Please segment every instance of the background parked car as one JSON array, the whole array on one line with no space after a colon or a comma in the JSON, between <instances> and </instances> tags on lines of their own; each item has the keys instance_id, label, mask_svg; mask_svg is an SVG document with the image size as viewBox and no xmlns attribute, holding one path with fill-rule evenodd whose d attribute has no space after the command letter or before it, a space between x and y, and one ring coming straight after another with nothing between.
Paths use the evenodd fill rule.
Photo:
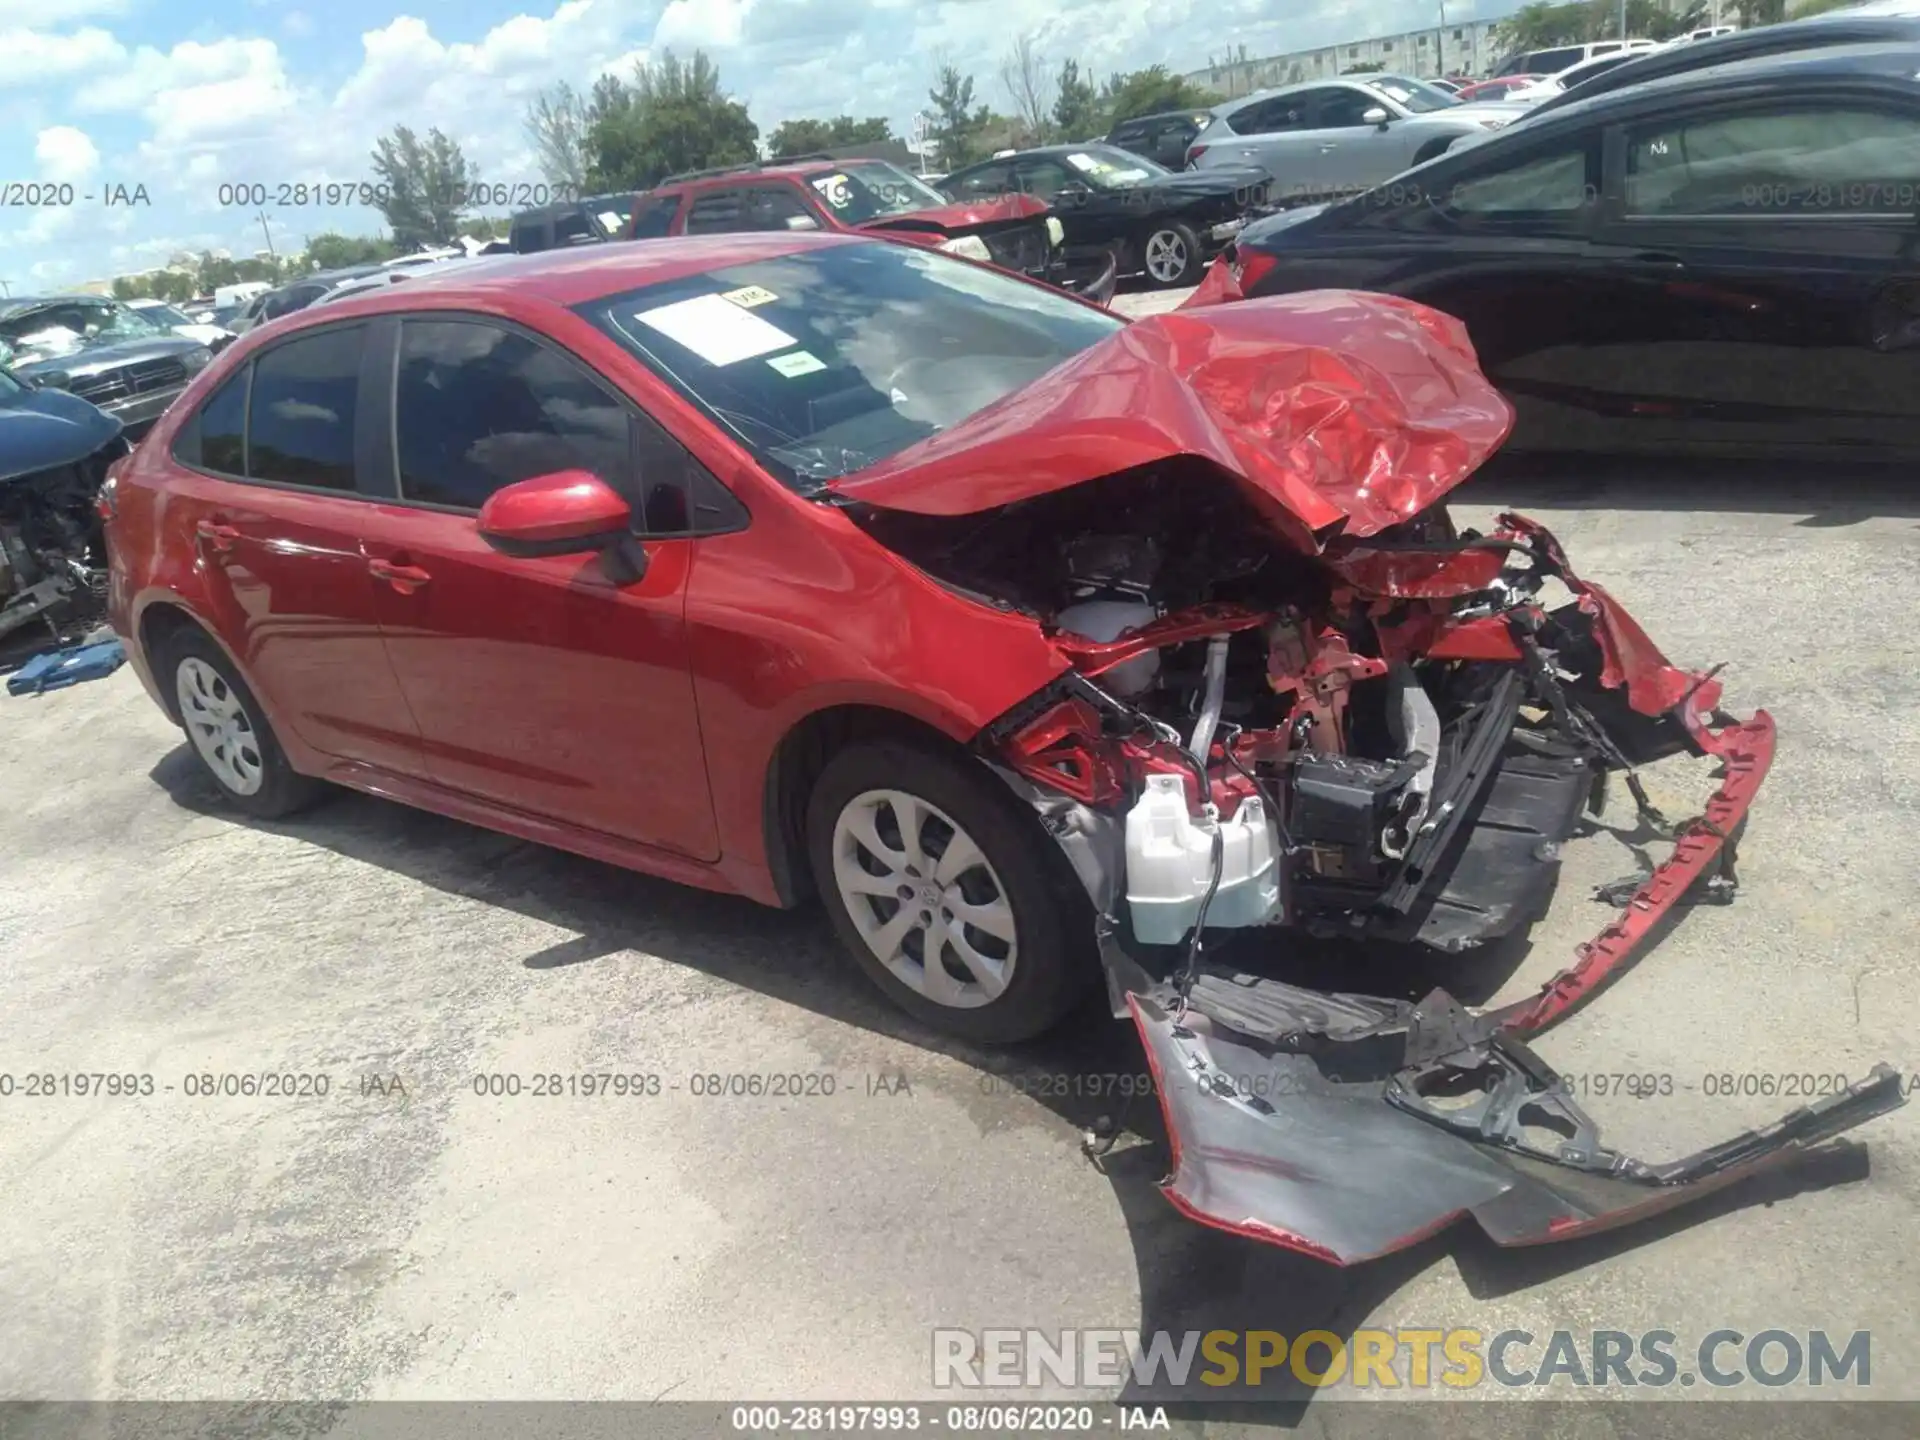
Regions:
<instances>
[{"instance_id":1,"label":"background parked car","mask_svg":"<svg viewBox=\"0 0 1920 1440\"><path fill-rule=\"evenodd\" d=\"M1456 94L1456 98L1463 103L1488 102L1510 99L1518 92L1526 90L1547 79L1544 75L1524 74L1503 77L1472 83L1461 88Z\"/></svg>"},{"instance_id":2,"label":"background parked car","mask_svg":"<svg viewBox=\"0 0 1920 1440\"><path fill-rule=\"evenodd\" d=\"M1393 185L1338 205L1304 208L1250 225L1235 249L1242 288L1255 296L1331 287L1381 290L1426 302L1465 321L1484 369L1517 405L1516 448L1881 459L1920 457L1920 281L1911 157L1920 149L1920 45L1830 47L1750 60L1635 86L1532 121L1395 179Z\"/></svg>"},{"instance_id":3,"label":"background parked car","mask_svg":"<svg viewBox=\"0 0 1920 1440\"><path fill-rule=\"evenodd\" d=\"M1642 55L1659 54L1659 49L1641 52L1621 51L1591 58L1555 74L1538 78L1529 84L1510 91L1505 98L1518 102L1537 103L1569 90L1588 81L1633 63Z\"/></svg>"},{"instance_id":4,"label":"background parked car","mask_svg":"<svg viewBox=\"0 0 1920 1440\"><path fill-rule=\"evenodd\" d=\"M1274 177L1275 198L1283 202L1307 196L1363 191L1445 149L1456 138L1504 126L1525 113L1526 106L1507 103L1466 105L1418 80L1394 75L1367 75L1286 87L1216 108L1213 120L1192 145L1188 162L1195 168L1256 165Z\"/></svg>"},{"instance_id":5,"label":"background parked car","mask_svg":"<svg viewBox=\"0 0 1920 1440\"><path fill-rule=\"evenodd\" d=\"M1218 167L1196 172L1175 172L1142 156L1104 144L1042 147L983 162L947 177L944 192L962 202L1012 193L1028 195L1048 203L1064 228L1064 248L1069 265L1095 267L1110 256L1118 275L1145 275L1155 286L1174 287L1196 284L1204 266L1238 234L1249 218L1267 207L1268 174L1256 167Z\"/></svg>"},{"instance_id":6,"label":"background parked car","mask_svg":"<svg viewBox=\"0 0 1920 1440\"><path fill-rule=\"evenodd\" d=\"M151 299L135 299L126 302L131 309L180 335L206 345L215 352L234 341L235 333L224 326L204 320L196 320L184 311L159 300Z\"/></svg>"},{"instance_id":7,"label":"background parked car","mask_svg":"<svg viewBox=\"0 0 1920 1440\"><path fill-rule=\"evenodd\" d=\"M1066 262L1063 224L1041 199L1003 191L958 203L886 160L820 155L674 175L638 199L625 237L630 239L772 230L820 230L877 234L986 262L1080 293L1103 304L1112 294L1113 268Z\"/></svg>"},{"instance_id":8,"label":"background parked car","mask_svg":"<svg viewBox=\"0 0 1920 1440\"><path fill-rule=\"evenodd\" d=\"M1188 109L1136 117L1116 123L1104 139L1105 144L1149 159L1170 170L1183 169L1191 143L1212 120L1212 112L1204 109Z\"/></svg>"},{"instance_id":9,"label":"background parked car","mask_svg":"<svg viewBox=\"0 0 1920 1440\"><path fill-rule=\"evenodd\" d=\"M1521 73L1553 75L1587 60L1623 51L1650 51L1659 48L1658 43L1648 39L1637 39L1603 41L1555 47L1510 55L1495 66L1493 79Z\"/></svg>"},{"instance_id":10,"label":"background parked car","mask_svg":"<svg viewBox=\"0 0 1920 1440\"><path fill-rule=\"evenodd\" d=\"M254 298L231 323L230 328L240 333L305 308L337 288L357 280L386 273L382 265L364 265L314 273Z\"/></svg>"},{"instance_id":11,"label":"background parked car","mask_svg":"<svg viewBox=\"0 0 1920 1440\"><path fill-rule=\"evenodd\" d=\"M599 194L528 209L510 217L508 247L515 253L532 253L579 244L601 243L620 238L625 230L635 196L631 192Z\"/></svg>"},{"instance_id":12,"label":"background parked car","mask_svg":"<svg viewBox=\"0 0 1920 1440\"><path fill-rule=\"evenodd\" d=\"M101 614L105 597L106 561L94 500L108 466L128 452L120 423L74 393L24 382L0 366L0 636L6 636L35 621L58 630L64 621L83 621Z\"/></svg>"},{"instance_id":13,"label":"background parked car","mask_svg":"<svg viewBox=\"0 0 1920 1440\"><path fill-rule=\"evenodd\" d=\"M1638 54L1628 63L1567 88L1564 93L1547 97L1533 109L1531 119L1557 111L1560 107L1667 76L1694 72L1734 61L1815 48L1854 44L1920 41L1920 0L1898 0L1894 3L1871 5L1717 36L1695 43Z\"/></svg>"},{"instance_id":14,"label":"background parked car","mask_svg":"<svg viewBox=\"0 0 1920 1440\"><path fill-rule=\"evenodd\" d=\"M62 389L89 401L125 427L132 439L145 432L213 356L210 347L178 335L113 298L83 295L17 299L0 303L0 363L29 385Z\"/></svg>"}]
</instances>

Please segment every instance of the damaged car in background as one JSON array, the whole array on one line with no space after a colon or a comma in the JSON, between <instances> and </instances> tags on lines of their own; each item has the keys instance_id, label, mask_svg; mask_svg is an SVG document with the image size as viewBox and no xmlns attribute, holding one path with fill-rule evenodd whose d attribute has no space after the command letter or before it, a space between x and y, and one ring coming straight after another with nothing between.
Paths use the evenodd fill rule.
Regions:
<instances>
[{"instance_id":1,"label":"damaged car in background","mask_svg":"<svg viewBox=\"0 0 1920 1440\"><path fill-rule=\"evenodd\" d=\"M503 260L291 318L223 353L107 488L112 614L135 668L230 803L259 815L287 814L331 780L649 873L788 906L818 894L837 933L873 983L921 1021L982 1044L1024 1040L1057 1024L1099 980L1146 1046L1174 1150L1168 1197L1194 1219L1343 1265L1392 1251L1469 1214L1503 1245L1566 1239L1699 1197L1904 1103L1893 1069L1697 1155L1656 1163L1614 1152L1529 1040L1593 996L1679 902L1735 890L1733 843L1774 754L1773 721L1726 712L1717 673L1677 666L1536 521L1510 514L1484 535L1455 526L1444 499L1503 443L1513 419L1456 322L1415 302L1342 290L1196 307L1135 321L983 264L858 236L759 232ZM1619 896L1620 914L1535 996L1480 1012L1450 998L1331 993L1299 984L1297 935L1414 943L1450 955L1530 926L1552 896L1559 849L1617 776L1672 852ZM1661 816L1637 771L1680 754L1717 767L1696 816Z\"/></svg>"},{"instance_id":2,"label":"damaged car in background","mask_svg":"<svg viewBox=\"0 0 1920 1440\"><path fill-rule=\"evenodd\" d=\"M106 412L137 439L212 359L213 349L205 342L174 334L167 326L114 299L86 294L0 301L0 362L28 385L65 390Z\"/></svg>"},{"instance_id":3,"label":"damaged car in background","mask_svg":"<svg viewBox=\"0 0 1920 1440\"><path fill-rule=\"evenodd\" d=\"M119 423L92 405L62 390L31 387L0 367L0 643L31 623L58 639L71 627L101 617L107 586L106 558L94 503L109 466L129 451Z\"/></svg>"}]
</instances>

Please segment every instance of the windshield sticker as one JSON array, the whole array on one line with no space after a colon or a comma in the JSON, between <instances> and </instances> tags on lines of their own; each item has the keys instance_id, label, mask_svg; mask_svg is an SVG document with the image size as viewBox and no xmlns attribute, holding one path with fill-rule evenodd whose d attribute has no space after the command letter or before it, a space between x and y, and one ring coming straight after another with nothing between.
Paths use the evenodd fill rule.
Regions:
<instances>
[{"instance_id":1,"label":"windshield sticker","mask_svg":"<svg viewBox=\"0 0 1920 1440\"><path fill-rule=\"evenodd\" d=\"M825 370L827 364L809 352L803 350L770 358L766 363L781 375L792 378Z\"/></svg>"},{"instance_id":2,"label":"windshield sticker","mask_svg":"<svg viewBox=\"0 0 1920 1440\"><path fill-rule=\"evenodd\" d=\"M845 174L836 173L831 175L815 178L810 183L818 190L834 209L844 209L851 205L853 198L848 178Z\"/></svg>"},{"instance_id":3,"label":"windshield sticker","mask_svg":"<svg viewBox=\"0 0 1920 1440\"><path fill-rule=\"evenodd\" d=\"M600 212L597 217L603 228L610 234L617 235L623 232L628 218L620 212L608 210Z\"/></svg>"},{"instance_id":4,"label":"windshield sticker","mask_svg":"<svg viewBox=\"0 0 1920 1440\"><path fill-rule=\"evenodd\" d=\"M723 293L722 298L738 306L748 309L775 302L780 298L774 292L758 286L749 286Z\"/></svg>"},{"instance_id":5,"label":"windshield sticker","mask_svg":"<svg viewBox=\"0 0 1920 1440\"><path fill-rule=\"evenodd\" d=\"M724 366L791 347L797 342L794 337L717 294L710 294L635 313L634 318L684 347L711 366Z\"/></svg>"},{"instance_id":6,"label":"windshield sticker","mask_svg":"<svg viewBox=\"0 0 1920 1440\"><path fill-rule=\"evenodd\" d=\"M1087 154L1075 152L1069 154L1065 157L1067 162L1082 172L1091 173L1100 168L1099 162Z\"/></svg>"}]
</instances>

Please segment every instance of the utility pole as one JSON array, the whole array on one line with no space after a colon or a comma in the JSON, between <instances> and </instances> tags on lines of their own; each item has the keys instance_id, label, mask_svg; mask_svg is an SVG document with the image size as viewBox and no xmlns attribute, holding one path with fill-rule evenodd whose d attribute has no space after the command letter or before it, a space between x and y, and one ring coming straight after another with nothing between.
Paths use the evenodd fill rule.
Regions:
<instances>
[{"instance_id":1,"label":"utility pole","mask_svg":"<svg viewBox=\"0 0 1920 1440\"><path fill-rule=\"evenodd\" d=\"M269 218L263 209L257 212L257 216L262 228L270 258L277 262L277 257L272 240L268 223Z\"/></svg>"},{"instance_id":2,"label":"utility pole","mask_svg":"<svg viewBox=\"0 0 1920 1440\"><path fill-rule=\"evenodd\" d=\"M1619 0L1619 39L1624 42L1628 37L1627 0Z\"/></svg>"},{"instance_id":3,"label":"utility pole","mask_svg":"<svg viewBox=\"0 0 1920 1440\"><path fill-rule=\"evenodd\" d=\"M1444 57L1444 46L1446 21L1444 0L1438 0L1438 7L1440 30L1436 32L1436 75L1440 78L1445 78L1447 74Z\"/></svg>"}]
</instances>

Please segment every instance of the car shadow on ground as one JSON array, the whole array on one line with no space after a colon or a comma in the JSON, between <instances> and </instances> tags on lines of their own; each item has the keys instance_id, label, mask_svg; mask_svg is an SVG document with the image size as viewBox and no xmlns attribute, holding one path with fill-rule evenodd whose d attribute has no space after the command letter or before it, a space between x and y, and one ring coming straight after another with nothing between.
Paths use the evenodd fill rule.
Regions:
<instances>
[{"instance_id":1,"label":"car shadow on ground","mask_svg":"<svg viewBox=\"0 0 1920 1440\"><path fill-rule=\"evenodd\" d=\"M1913 486L1910 467L1829 464L1791 468L1777 462L1677 461L1585 455L1556 455L1499 453L1450 497L1462 503L1501 506L1675 512L1679 511L1799 514L1801 528L1834 528L1878 518L1920 519L1920 488Z\"/></svg>"},{"instance_id":2,"label":"car shadow on ground","mask_svg":"<svg viewBox=\"0 0 1920 1440\"><path fill-rule=\"evenodd\" d=\"M1619 1232L1527 1250L1501 1250L1465 1221L1385 1259L1343 1269L1196 1224L1180 1216L1158 1191L1169 1164L1160 1108L1145 1088L1113 1082L1144 1080L1145 1062L1133 1027L1110 1017L1099 994L1046 1038L1008 1050L986 1051L931 1031L885 1002L840 951L817 904L790 913L648 877L355 792L340 792L311 811L279 822L248 819L225 806L184 741L152 766L150 777L183 808L309 843L450 893L504 907L570 933L573 937L510 961L540 972L634 952L654 955L830 1018L949 1057L980 1072L983 1093L1023 1093L1082 1132L1109 1131L1114 1144L1102 1157L1062 1156L1101 1169L1125 1218L1138 1272L1140 1333L1267 1330L1291 1337L1322 1330L1344 1342L1409 1279L1451 1258L1472 1295L1486 1299L1524 1289L1738 1209L1861 1177L1865 1151L1845 1146ZM1252 933L1218 951L1218 963L1269 970L1297 984L1415 999L1439 984L1467 1003L1483 1003L1509 978L1528 952L1524 937L1497 942L1468 957L1443 957L1419 949L1314 942L1294 935ZM1288 1374L1268 1374L1256 1390L1198 1383L1206 1363L1197 1359L1185 1386L1128 1386L1122 1401L1162 1404L1200 1419L1298 1426L1319 1391Z\"/></svg>"}]
</instances>

